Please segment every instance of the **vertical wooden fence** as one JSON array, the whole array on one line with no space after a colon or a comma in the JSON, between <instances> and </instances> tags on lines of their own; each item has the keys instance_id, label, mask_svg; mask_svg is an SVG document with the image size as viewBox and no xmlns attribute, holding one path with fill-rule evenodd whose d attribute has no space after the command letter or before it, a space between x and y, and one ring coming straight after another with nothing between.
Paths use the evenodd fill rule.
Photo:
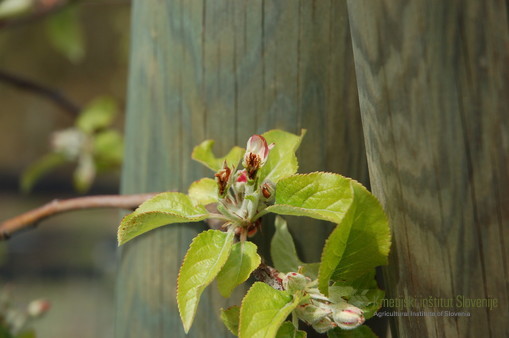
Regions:
<instances>
[{"instance_id":1,"label":"vertical wooden fence","mask_svg":"<svg viewBox=\"0 0 509 338\"><path fill-rule=\"evenodd\" d=\"M429 336L444 337L483 336L508 337L509 259L509 44L507 1L377 1L355 0L343 1L241 1L151 0L134 2L127 129L127 153L123 179L124 193L185 189L194 179L210 174L189 159L192 147L207 138L217 139L216 150L221 154L236 144L243 144L249 135L276 127L297 133L302 128L309 129L299 155L304 162L300 171L323 170L339 172L367 183L366 153L372 189L389 214L394 236L389 268L384 273L389 298L451 298L498 299L498 307L492 310L482 306L457 309L472 313L470 317L394 317L393 335L404 337ZM121 249L117 293L117 337L182 337L183 333L175 303L176 273L190 241L204 226L183 224L166 227L138 238ZM217 309L226 303L211 286L204 296L190 337L222 337L228 334L217 319ZM299 239L308 238L299 246L307 260L317 260L328 227L315 224L322 231L309 231L310 223L301 222L291 227ZM259 241L265 247L270 236L269 224Z\"/></svg>"},{"instance_id":2,"label":"vertical wooden fence","mask_svg":"<svg viewBox=\"0 0 509 338\"><path fill-rule=\"evenodd\" d=\"M453 305L464 297L476 299L498 299L498 307L491 310L485 306L472 305L456 310L470 313L470 317L395 317L393 334L402 337L509 337L509 165L509 55L508 6L506 1L382 1L348 0L348 6L362 118L372 190L380 199L391 220L394 237L390 263L386 276L388 293L393 298L453 298ZM430 311L448 310L431 306L421 310ZM399 311L415 310L415 307L403 307Z\"/></svg>"},{"instance_id":3,"label":"vertical wooden fence","mask_svg":"<svg viewBox=\"0 0 509 338\"><path fill-rule=\"evenodd\" d=\"M325 170L343 173L367 184L367 167L362 136L346 3L342 1L234 1L228 0L206 1L149 0L133 2L132 38L127 125L127 153L123 176L123 193L171 190L185 191L192 181L210 173L191 161L190 156L193 146L208 138L216 139L216 152L223 153L236 144L244 144L250 135L278 127L298 134L303 127L308 130L299 155L303 162L300 171ZM175 291L178 268L191 239L205 227L196 224L168 226L140 237L121 248L117 292L116 332L118 337L184 337L175 301ZM190 332L190 337L224 337L229 335L218 319L218 309L226 304L212 284L202 298L195 323ZM317 261L330 227L301 220L290 226L297 237L306 241L300 248L307 261ZM267 224L259 240L264 247L269 241L271 224Z\"/></svg>"}]
</instances>

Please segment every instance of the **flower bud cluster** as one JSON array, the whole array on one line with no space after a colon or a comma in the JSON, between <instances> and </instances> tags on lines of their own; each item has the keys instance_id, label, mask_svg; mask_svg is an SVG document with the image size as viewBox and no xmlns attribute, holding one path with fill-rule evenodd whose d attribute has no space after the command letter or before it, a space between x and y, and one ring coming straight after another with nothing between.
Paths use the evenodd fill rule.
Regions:
<instances>
[{"instance_id":1,"label":"flower bud cluster","mask_svg":"<svg viewBox=\"0 0 509 338\"><path fill-rule=\"evenodd\" d=\"M218 186L218 194L219 198L218 211L229 220L228 225L235 227L235 231L243 238L247 236L253 236L257 231L261 224L257 215L275 200L275 184L268 180L259 183L258 175L259 171L266 163L270 150L274 145L268 145L264 137L260 135L253 135L248 141L242 164L244 168L237 170L236 166L231 166L225 161L222 168L215 175L216 182Z\"/></svg>"},{"instance_id":2,"label":"flower bud cluster","mask_svg":"<svg viewBox=\"0 0 509 338\"><path fill-rule=\"evenodd\" d=\"M347 330L353 329L363 324L365 320L362 310L344 301L340 302L333 302L322 294L316 287L316 281L311 281L311 279L299 273L291 272L283 276L283 288L293 294L300 292L304 298L294 311L298 318L314 328L318 333L324 333L336 327Z\"/></svg>"},{"instance_id":3,"label":"flower bud cluster","mask_svg":"<svg viewBox=\"0 0 509 338\"><path fill-rule=\"evenodd\" d=\"M43 315L50 309L50 305L49 301L42 299L32 301L24 311L12 307L7 293L4 290L0 295L0 331L3 330L14 336L19 334L26 330L33 320L39 318Z\"/></svg>"}]
</instances>

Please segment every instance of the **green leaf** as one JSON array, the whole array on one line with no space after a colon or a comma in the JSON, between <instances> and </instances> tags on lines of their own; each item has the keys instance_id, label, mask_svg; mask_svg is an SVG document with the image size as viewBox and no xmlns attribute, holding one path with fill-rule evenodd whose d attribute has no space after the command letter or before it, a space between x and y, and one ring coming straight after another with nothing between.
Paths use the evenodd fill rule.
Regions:
<instances>
[{"instance_id":1,"label":"green leaf","mask_svg":"<svg viewBox=\"0 0 509 338\"><path fill-rule=\"evenodd\" d=\"M299 146L307 130L303 129L300 136L280 130L271 130L262 134L268 144L274 143L274 147L270 151L269 155L266 162L259 172L258 175L260 183L267 180L277 183L280 178L297 173L298 163L295 153Z\"/></svg>"},{"instance_id":2,"label":"green leaf","mask_svg":"<svg viewBox=\"0 0 509 338\"><path fill-rule=\"evenodd\" d=\"M252 271L253 271L261 264L261 259L257 252L257 247L254 243L245 241L247 242L239 242L234 244L227 261L220 272L217 277L217 285L222 296L229 297L234 289L236 287L248 279Z\"/></svg>"},{"instance_id":3,"label":"green leaf","mask_svg":"<svg viewBox=\"0 0 509 338\"><path fill-rule=\"evenodd\" d=\"M46 32L51 43L55 48L57 50L67 57L71 62L76 63L80 62L85 57L85 42L83 30L78 17L76 8L66 8L53 14L47 18L45 24Z\"/></svg>"},{"instance_id":4,"label":"green leaf","mask_svg":"<svg viewBox=\"0 0 509 338\"><path fill-rule=\"evenodd\" d=\"M351 187L351 180L340 175L336 174L321 172L313 172L315 173L293 175L282 179L276 184L276 199L275 204L265 209L264 213L272 212L278 214L300 216L306 216L318 219L339 223L343 218L353 201L353 191Z\"/></svg>"},{"instance_id":5,"label":"green leaf","mask_svg":"<svg viewBox=\"0 0 509 338\"><path fill-rule=\"evenodd\" d=\"M260 282L255 282L243 299L240 312L239 338L271 338L276 336L280 326L298 304L301 298L296 297L292 297L288 292L276 290L264 283Z\"/></svg>"},{"instance_id":6,"label":"green leaf","mask_svg":"<svg viewBox=\"0 0 509 338\"><path fill-rule=\"evenodd\" d=\"M100 97L93 100L80 114L76 122L76 126L81 130L89 134L99 129L105 128L111 125L113 121L117 114L117 104L112 98L108 97Z\"/></svg>"},{"instance_id":7,"label":"green leaf","mask_svg":"<svg viewBox=\"0 0 509 338\"><path fill-rule=\"evenodd\" d=\"M212 148L215 142L214 140L206 140L199 145L194 148L191 157L195 160L201 163L215 172L222 168L225 160L229 166L237 166L245 151L246 150L237 146L233 147L227 155L223 157L218 158L213 154Z\"/></svg>"},{"instance_id":8,"label":"green leaf","mask_svg":"<svg viewBox=\"0 0 509 338\"><path fill-rule=\"evenodd\" d=\"M240 311L240 307L235 305L230 307L225 310L221 309L220 317L223 322L230 332L237 336L238 335L239 321Z\"/></svg>"},{"instance_id":9,"label":"green leaf","mask_svg":"<svg viewBox=\"0 0 509 338\"><path fill-rule=\"evenodd\" d=\"M293 324L292 322L286 321L280 327L276 335L276 338L303 338L307 337L307 335L305 331L298 330Z\"/></svg>"},{"instance_id":10,"label":"green leaf","mask_svg":"<svg viewBox=\"0 0 509 338\"><path fill-rule=\"evenodd\" d=\"M23 172L20 183L21 189L24 193L30 192L36 182L42 177L50 171L55 168L67 162L67 160L65 156L59 153L48 153L40 159L31 165Z\"/></svg>"},{"instance_id":11,"label":"green leaf","mask_svg":"<svg viewBox=\"0 0 509 338\"><path fill-rule=\"evenodd\" d=\"M187 252L179 272L177 283L177 303L185 332L188 333L194 319L201 295L205 287L209 285L217 275L227 260L231 250L234 236L234 232L232 231L226 233L218 230L209 230L199 234L192 242Z\"/></svg>"},{"instance_id":12,"label":"green leaf","mask_svg":"<svg viewBox=\"0 0 509 338\"><path fill-rule=\"evenodd\" d=\"M322 252L320 265L318 275L318 288L324 295L328 295L329 282L335 270L339 263L347 245L347 241L353 220L354 211L354 207L351 207L341 222L336 227L326 241Z\"/></svg>"},{"instance_id":13,"label":"green leaf","mask_svg":"<svg viewBox=\"0 0 509 338\"><path fill-rule=\"evenodd\" d=\"M15 337L16 338L35 338L36 336L35 331L33 330L27 330L17 334Z\"/></svg>"},{"instance_id":14,"label":"green leaf","mask_svg":"<svg viewBox=\"0 0 509 338\"><path fill-rule=\"evenodd\" d=\"M377 337L369 327L365 325L363 325L351 330L344 330L338 327L327 332L328 337L331 338L375 338Z\"/></svg>"},{"instance_id":15,"label":"green leaf","mask_svg":"<svg viewBox=\"0 0 509 338\"><path fill-rule=\"evenodd\" d=\"M185 194L174 192L167 192L156 195L142 204L132 213L124 217L118 229L118 238L119 246L134 238L146 232L165 225L175 223L197 222L205 219L208 215L207 209L200 205L194 205L191 199Z\"/></svg>"},{"instance_id":16,"label":"green leaf","mask_svg":"<svg viewBox=\"0 0 509 338\"><path fill-rule=\"evenodd\" d=\"M286 221L278 215L275 220L275 232L272 238L270 247L272 260L275 268L279 271L285 273L298 271L298 268L304 264L298 257L292 236L288 230Z\"/></svg>"},{"instance_id":17,"label":"green leaf","mask_svg":"<svg viewBox=\"0 0 509 338\"><path fill-rule=\"evenodd\" d=\"M350 304L355 306L364 311L364 317L367 319L371 318L378 309L380 309L385 293L379 289L375 277L376 271L373 269L353 281L342 281L334 283L333 285L329 287L329 299L336 303L345 300Z\"/></svg>"},{"instance_id":18,"label":"green leaf","mask_svg":"<svg viewBox=\"0 0 509 338\"><path fill-rule=\"evenodd\" d=\"M218 187L216 181L212 179L208 178L203 178L192 183L188 190L188 194L191 199L197 203L202 205L206 205L212 203L216 203L218 200Z\"/></svg>"},{"instance_id":19,"label":"green leaf","mask_svg":"<svg viewBox=\"0 0 509 338\"><path fill-rule=\"evenodd\" d=\"M3 323L0 323L0 338L11 338L13 337L8 328L3 326Z\"/></svg>"},{"instance_id":20,"label":"green leaf","mask_svg":"<svg viewBox=\"0 0 509 338\"><path fill-rule=\"evenodd\" d=\"M121 164L123 159L123 149L124 149L122 136L119 132L110 129L100 132L96 134L93 140L93 148L94 158L98 161L104 166L112 166Z\"/></svg>"},{"instance_id":21,"label":"green leaf","mask_svg":"<svg viewBox=\"0 0 509 338\"><path fill-rule=\"evenodd\" d=\"M306 276L314 280L318 278L318 270L319 272L320 263L303 263L301 273Z\"/></svg>"},{"instance_id":22,"label":"green leaf","mask_svg":"<svg viewBox=\"0 0 509 338\"><path fill-rule=\"evenodd\" d=\"M327 240L323 249L319 274L319 282L318 286L321 292L327 295L328 291L329 280L353 280L377 266L387 264L387 258L390 247L390 231L386 215L376 198L372 195L360 184L352 180L352 186L354 193L354 200L346 216L335 228Z\"/></svg>"}]
</instances>

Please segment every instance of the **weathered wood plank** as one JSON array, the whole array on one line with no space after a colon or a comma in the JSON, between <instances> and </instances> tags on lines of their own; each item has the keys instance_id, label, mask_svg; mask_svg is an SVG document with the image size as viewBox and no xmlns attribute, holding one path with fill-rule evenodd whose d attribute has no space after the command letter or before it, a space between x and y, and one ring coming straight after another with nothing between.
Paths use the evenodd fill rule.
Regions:
<instances>
[{"instance_id":1,"label":"weathered wood plank","mask_svg":"<svg viewBox=\"0 0 509 338\"><path fill-rule=\"evenodd\" d=\"M281 128L296 133L302 128L309 129L299 158L310 163L302 166L302 171L327 170L345 173L367 183L367 167L364 152L352 58L347 21L346 3L342 1L309 2L305 1L204 1L134 1L133 27L127 124L127 153L123 176L123 193L169 189L185 190L194 179L211 174L189 159L191 148L206 138L216 139L217 153L223 153L239 142L243 145L250 135L275 128ZM175 304L175 284L178 268L191 239L204 226L193 224L164 227L134 240L121 249L117 294L117 337L183 337L183 332ZM212 286L205 293L200 305L196 322L190 332L191 337L223 337L229 335L218 320L218 309L226 304ZM326 230L312 231L314 224L301 219L292 229L300 240L304 258L318 260ZM257 240L263 249L267 247L272 226L267 224Z\"/></svg>"},{"instance_id":2,"label":"weathered wood plank","mask_svg":"<svg viewBox=\"0 0 509 338\"><path fill-rule=\"evenodd\" d=\"M388 212L393 228L394 241L390 265L387 272L388 290L391 297L429 297L454 298L458 295L473 298L497 298L499 307L491 311L485 307L458 309L472 313L470 317L395 317L395 334L403 337L422 336L449 337L482 336L500 337L509 335L507 316L509 312L509 260L507 240L509 236L509 145L507 138L509 127L509 48L507 1L363 1L353 0L348 3L362 119L372 188ZM429 306L425 311L442 310Z\"/></svg>"}]
</instances>

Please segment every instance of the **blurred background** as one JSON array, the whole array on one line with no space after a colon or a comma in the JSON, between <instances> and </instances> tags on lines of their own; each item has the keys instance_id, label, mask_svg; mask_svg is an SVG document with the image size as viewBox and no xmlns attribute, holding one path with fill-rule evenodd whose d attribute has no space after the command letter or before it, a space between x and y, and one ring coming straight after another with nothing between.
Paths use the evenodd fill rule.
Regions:
<instances>
[{"instance_id":1,"label":"blurred background","mask_svg":"<svg viewBox=\"0 0 509 338\"><path fill-rule=\"evenodd\" d=\"M44 170L33 170L29 190L21 192L20 182L28 170L55 151L51 144L54 133L75 126L78 116L101 97L114 104L117 114L111 115L106 129L122 132L125 101L129 36L130 1L112 0L65 1L51 0L0 0L0 220L4 220L58 198L81 196L76 190L76 169L82 158L66 158L42 175ZM69 213L44 220L37 229L24 232L0 244L0 289L9 293L12 307L22 309L33 299L46 298L51 301L51 310L33 325L38 337L108 337L113 336L116 230L120 215L118 210L104 209ZM119 178L118 165L107 166L106 170L95 175L85 175L86 185L77 188L87 194L118 194ZM58 93L78 109L64 109L50 96ZM102 132L106 126L99 126L93 133ZM100 172L102 164L96 161L95 166Z\"/></svg>"}]
</instances>

